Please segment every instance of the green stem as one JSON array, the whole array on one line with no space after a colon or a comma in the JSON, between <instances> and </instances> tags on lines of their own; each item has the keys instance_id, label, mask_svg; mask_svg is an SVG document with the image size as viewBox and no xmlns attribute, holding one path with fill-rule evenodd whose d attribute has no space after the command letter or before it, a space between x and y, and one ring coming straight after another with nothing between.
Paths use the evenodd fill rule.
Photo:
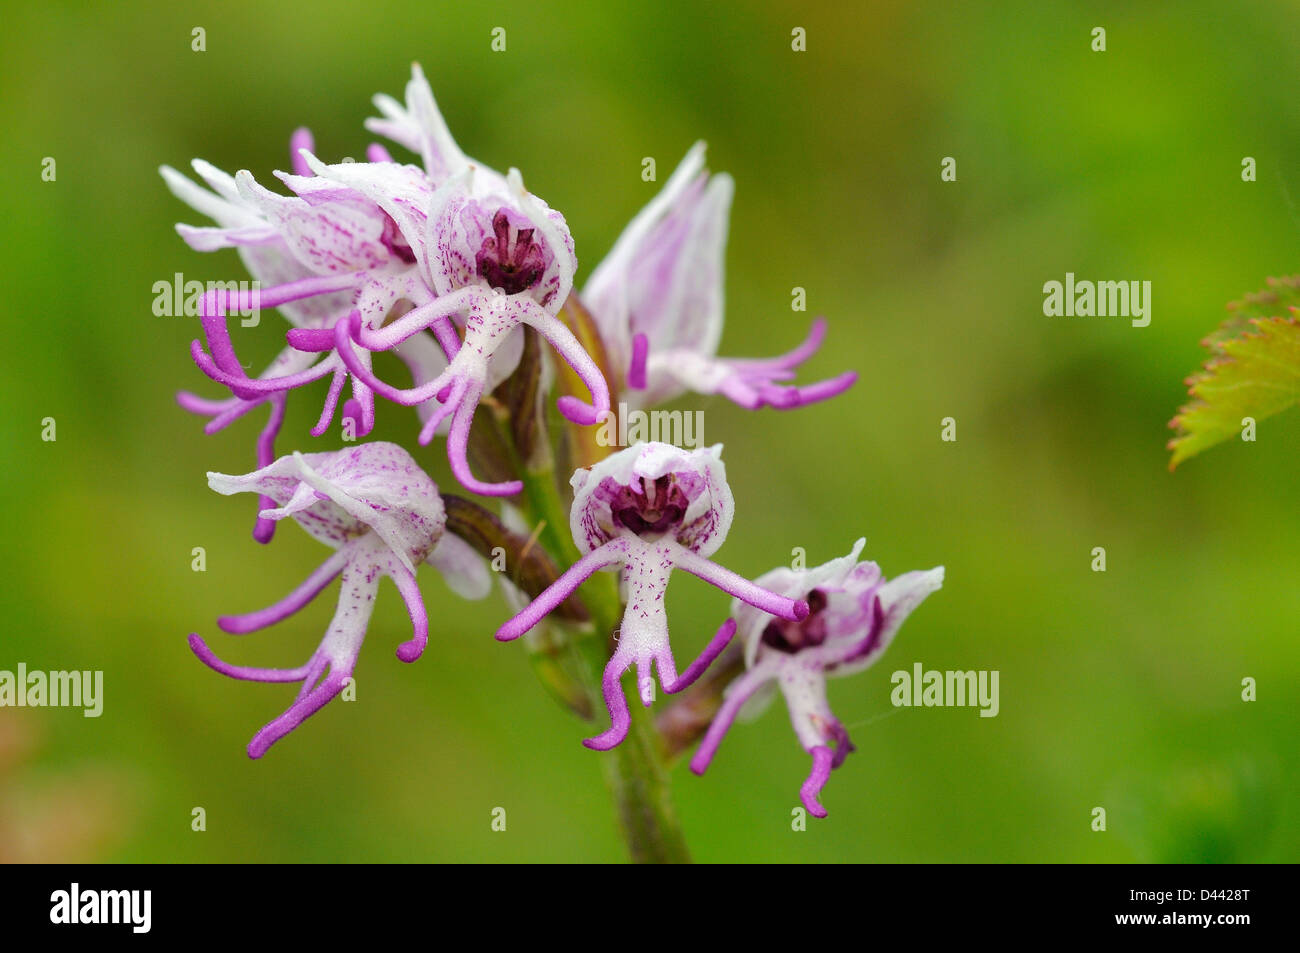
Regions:
<instances>
[{"instance_id":1,"label":"green stem","mask_svg":"<svg viewBox=\"0 0 1300 953\"><path fill-rule=\"evenodd\" d=\"M606 779L614 798L621 830L633 861L639 863L686 863L691 860L671 798L667 773L661 760L653 723L644 707L635 704L631 707L631 725L627 737L616 749L601 754ZM560 651L569 656L568 670L579 674L593 711L605 711L601 680L613 634L621 622L623 609L615 575L599 571L580 588L581 597L592 617L592 626L582 633L569 628ZM569 532L569 522L550 465L536 465L520 468L532 518L546 521L540 537L550 552L562 562L572 565L581 555Z\"/></svg>"}]
</instances>

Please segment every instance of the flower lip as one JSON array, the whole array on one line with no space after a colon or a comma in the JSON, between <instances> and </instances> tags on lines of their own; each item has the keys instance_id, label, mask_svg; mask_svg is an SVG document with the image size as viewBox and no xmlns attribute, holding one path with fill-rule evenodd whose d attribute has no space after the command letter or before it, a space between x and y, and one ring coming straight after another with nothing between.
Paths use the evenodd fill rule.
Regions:
<instances>
[{"instance_id":1,"label":"flower lip","mask_svg":"<svg viewBox=\"0 0 1300 953\"><path fill-rule=\"evenodd\" d=\"M653 479L646 477L627 485L620 485L607 476L597 493L608 496L611 512L614 522L638 535L661 534L679 525L693 499L700 491L700 481L690 479L691 474L674 472Z\"/></svg>"},{"instance_id":2,"label":"flower lip","mask_svg":"<svg viewBox=\"0 0 1300 953\"><path fill-rule=\"evenodd\" d=\"M684 547L705 558L715 552L726 538L734 511L734 503L720 456L721 445L689 451L665 443L638 443L607 458L589 470L578 470L571 479L575 492L570 524L575 540L587 553L619 536L657 537L669 533Z\"/></svg>"},{"instance_id":3,"label":"flower lip","mask_svg":"<svg viewBox=\"0 0 1300 953\"><path fill-rule=\"evenodd\" d=\"M577 265L572 237L562 216L524 188L521 175L513 168L506 176L471 164L454 178L441 185L431 199L427 223L431 287L440 295L468 286L499 288L509 295L524 292L554 315L570 292Z\"/></svg>"}]
</instances>

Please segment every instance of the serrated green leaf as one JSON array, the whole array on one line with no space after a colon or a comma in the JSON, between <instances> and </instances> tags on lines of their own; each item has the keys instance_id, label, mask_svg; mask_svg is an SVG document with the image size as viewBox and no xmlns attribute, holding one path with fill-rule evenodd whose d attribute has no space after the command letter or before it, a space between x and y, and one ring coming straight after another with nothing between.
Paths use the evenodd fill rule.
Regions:
<instances>
[{"instance_id":1,"label":"serrated green leaf","mask_svg":"<svg viewBox=\"0 0 1300 953\"><path fill-rule=\"evenodd\" d=\"M1300 321L1296 317L1264 316L1257 313L1285 306L1296 314L1300 299L1300 285L1295 278L1270 282L1270 291L1249 297L1234 309L1234 316L1204 343L1213 351L1201 372L1187 379L1191 399L1169 424L1179 432L1167 445L1172 452L1170 468L1212 446L1240 435L1245 417L1260 421L1300 402Z\"/></svg>"},{"instance_id":2,"label":"serrated green leaf","mask_svg":"<svg viewBox=\"0 0 1300 953\"><path fill-rule=\"evenodd\" d=\"M1260 291L1245 294L1241 300L1231 302L1226 306L1231 315L1213 332L1202 341L1203 345L1214 350L1227 341L1250 330L1249 320L1256 318L1286 317L1291 314L1293 308L1300 307L1300 276L1267 279L1268 288Z\"/></svg>"}]
</instances>

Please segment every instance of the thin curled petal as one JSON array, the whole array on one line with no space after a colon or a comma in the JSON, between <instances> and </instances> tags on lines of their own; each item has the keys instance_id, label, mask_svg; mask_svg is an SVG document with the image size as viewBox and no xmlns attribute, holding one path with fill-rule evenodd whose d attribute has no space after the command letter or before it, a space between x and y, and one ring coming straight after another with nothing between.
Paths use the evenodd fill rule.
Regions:
<instances>
[{"instance_id":1,"label":"thin curled petal","mask_svg":"<svg viewBox=\"0 0 1300 953\"><path fill-rule=\"evenodd\" d=\"M412 621L413 629L412 639L400 645L396 651L397 657L404 662L412 662L419 658L428 643L428 618L418 586L413 572L402 566L394 566L389 574L402 597Z\"/></svg>"},{"instance_id":2,"label":"thin curled petal","mask_svg":"<svg viewBox=\"0 0 1300 953\"><path fill-rule=\"evenodd\" d=\"M609 389L601 370L564 323L534 304L527 311L524 321L544 336L560 356L565 360L584 383L592 397L592 404L587 404L569 395L562 396L557 403L561 411L569 420L581 425L590 425L599 422L610 409Z\"/></svg>"},{"instance_id":3,"label":"thin curled petal","mask_svg":"<svg viewBox=\"0 0 1300 953\"><path fill-rule=\"evenodd\" d=\"M590 750L607 751L617 746L626 738L630 725L630 716L625 696L621 684L622 673L626 670L631 660L616 652L607 664L602 677L602 692L611 720L611 727L600 735L583 740L582 744Z\"/></svg>"},{"instance_id":4,"label":"thin curled petal","mask_svg":"<svg viewBox=\"0 0 1300 953\"><path fill-rule=\"evenodd\" d=\"M450 379L452 371L450 366L434 380L408 389L400 389L379 380L370 368L365 365L353 346L355 337L359 333L361 319L358 312L353 311L347 318L338 322L334 329L334 345L336 353L353 376L362 381L376 393L393 402L408 406L421 404L437 396Z\"/></svg>"},{"instance_id":5,"label":"thin curled petal","mask_svg":"<svg viewBox=\"0 0 1300 953\"><path fill-rule=\"evenodd\" d=\"M596 571L622 561L627 548L622 540L613 540L590 552L571 567L541 593L523 610L500 627L495 635L498 641L511 641L526 633L541 621L547 614L558 606Z\"/></svg>"},{"instance_id":6,"label":"thin curled petal","mask_svg":"<svg viewBox=\"0 0 1300 953\"><path fill-rule=\"evenodd\" d=\"M373 330L358 323L353 326L353 338L366 349L373 351L390 349L422 330L433 329L437 336L440 327L446 328L445 319L461 313L482 293L479 288L467 287L433 299L423 305L415 308L381 328ZM447 358L454 357L454 350Z\"/></svg>"},{"instance_id":7,"label":"thin curled petal","mask_svg":"<svg viewBox=\"0 0 1300 953\"><path fill-rule=\"evenodd\" d=\"M348 559L347 551L339 550L317 568L291 593L271 606L254 612L238 615L223 616L218 618L218 626L224 631L231 634L244 634L262 629L280 621L298 612L336 578L341 572Z\"/></svg>"},{"instance_id":8,"label":"thin curled petal","mask_svg":"<svg viewBox=\"0 0 1300 953\"><path fill-rule=\"evenodd\" d=\"M727 732L745 703L773 674L765 668L755 668L749 670L732 682L728 689L723 703L716 714L689 765L691 772L701 776L708 767Z\"/></svg>"},{"instance_id":9,"label":"thin curled petal","mask_svg":"<svg viewBox=\"0 0 1300 953\"><path fill-rule=\"evenodd\" d=\"M271 397L269 401L271 409L267 425L259 435L257 443L256 461L259 468L269 465L274 459L274 442L282 426L286 408L286 399L282 393ZM257 542L265 544L271 540L275 531L275 521L260 515L262 511L270 507L275 501L266 495L260 495L259 500L259 513L253 533L254 538Z\"/></svg>"},{"instance_id":10,"label":"thin curled petal","mask_svg":"<svg viewBox=\"0 0 1300 953\"><path fill-rule=\"evenodd\" d=\"M448 459L454 476L467 489L480 495L497 496L514 496L524 491L523 482L518 480L495 483L486 483L473 476L468 460L468 444L471 425L482 390L482 383L462 378L464 390L457 404L447 442ZM432 435L431 420L424 428Z\"/></svg>"},{"instance_id":11,"label":"thin curled petal","mask_svg":"<svg viewBox=\"0 0 1300 953\"><path fill-rule=\"evenodd\" d=\"M300 126L292 135L290 141L290 148L291 162L295 175L306 177L313 174L302 154L304 150L309 153L314 151L314 139L309 129Z\"/></svg>"},{"instance_id":12,"label":"thin curled petal","mask_svg":"<svg viewBox=\"0 0 1300 953\"><path fill-rule=\"evenodd\" d=\"M733 367L743 370L754 369L791 369L806 361L819 349L825 338L828 324L824 317L820 316L814 319L807 337L800 345L785 354L767 358L748 359L744 358L727 358L727 363Z\"/></svg>"},{"instance_id":13,"label":"thin curled petal","mask_svg":"<svg viewBox=\"0 0 1300 953\"><path fill-rule=\"evenodd\" d=\"M818 802L818 796L829 778L832 769L833 755L831 749L825 746L818 746L811 749L812 770L800 789L800 798L805 808L815 817L822 818L827 817L827 810Z\"/></svg>"},{"instance_id":14,"label":"thin curled petal","mask_svg":"<svg viewBox=\"0 0 1300 953\"><path fill-rule=\"evenodd\" d=\"M246 379L243 368L234 352L226 323L226 316L233 300L235 309L269 308L303 299L354 288L363 273L346 273L303 278L267 289L258 289L232 293L223 289L211 289L201 298L200 309L201 322L215 366L229 375Z\"/></svg>"},{"instance_id":15,"label":"thin curled petal","mask_svg":"<svg viewBox=\"0 0 1300 953\"><path fill-rule=\"evenodd\" d=\"M666 658L661 659L660 675L665 692L669 694L678 693L695 682L730 643L736 632L736 622L732 619L727 619L698 658L688 666L687 670L678 677L673 674L666 673L665 669L673 665L671 652L666 652Z\"/></svg>"},{"instance_id":16,"label":"thin curled petal","mask_svg":"<svg viewBox=\"0 0 1300 953\"><path fill-rule=\"evenodd\" d=\"M768 590L711 561L683 548L674 558L677 566L745 602L773 615L792 621L800 621L808 616L809 608L807 601L791 599Z\"/></svg>"},{"instance_id":17,"label":"thin curled petal","mask_svg":"<svg viewBox=\"0 0 1300 953\"><path fill-rule=\"evenodd\" d=\"M197 633L189 633L189 644L195 655L205 664L217 672L236 679L266 682L286 682L301 681L310 669L311 663L292 669L278 669L231 665L218 658Z\"/></svg>"}]
</instances>

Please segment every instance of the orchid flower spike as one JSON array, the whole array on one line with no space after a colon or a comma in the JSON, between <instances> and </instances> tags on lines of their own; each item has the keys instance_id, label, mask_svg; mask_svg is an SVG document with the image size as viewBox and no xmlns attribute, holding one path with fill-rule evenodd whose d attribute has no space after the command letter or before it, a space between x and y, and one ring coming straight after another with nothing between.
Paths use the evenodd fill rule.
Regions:
<instances>
[{"instance_id":1,"label":"orchid flower spike","mask_svg":"<svg viewBox=\"0 0 1300 953\"><path fill-rule=\"evenodd\" d=\"M217 221L217 228L180 227L182 235L199 251L225 247L270 249L286 262L290 274L270 288L234 292L219 288L205 294L199 311L210 355L196 339L190 353L204 374L229 387L238 403L227 404L182 398L188 409L227 421L260 402L272 403L272 431L278 430L286 391L329 376L332 382L314 435L329 428L342 387L351 377L353 398L345 409L363 436L373 428L375 390L406 405L423 405L421 442L427 443L450 416L448 449L454 473L469 490L500 495L520 493L520 483L484 484L472 477L465 452L473 410L482 393L513 371L523 340L511 331L526 322L545 335L592 389L594 407L567 396L560 407L571 419L594 423L608 411L608 389L598 368L555 314L569 294L576 265L571 237L562 216L525 191L516 169L504 176L467 159L452 140L421 71L415 66L404 109L385 97L378 101L387 118L372 125L420 151L426 168L397 163L380 147L371 147L368 162L327 165L312 155L310 136L300 131L292 142L294 174L276 173L294 196L278 195L258 185L247 171L231 178L204 164L195 166L214 191L209 194L168 168L163 175L176 194ZM290 330L287 340L297 352L258 378L249 378L236 355L226 323L228 310L305 305L322 300L313 319ZM401 391L374 378L370 351L394 349L410 368L415 387ZM259 451L259 465L269 463L273 431ZM455 318L466 323L464 354ZM260 524L257 538L269 538L269 525ZM499 367L486 366L500 352Z\"/></svg>"},{"instance_id":2,"label":"orchid flower spike","mask_svg":"<svg viewBox=\"0 0 1300 953\"><path fill-rule=\"evenodd\" d=\"M338 355L319 355L320 347L295 347L325 337L332 350L333 326L355 310L375 323L391 312L430 299L406 241L382 206L314 179L307 160L313 140L304 128L291 138L295 176L282 176L301 193L296 199L280 196L261 188L246 171L232 177L198 159L192 165L211 191L206 191L168 166L160 170L173 194L217 222L215 227L176 226L180 235L197 251L235 247L255 281L251 290L235 290L231 281L210 290L198 303L201 322L212 355L196 340L190 350L199 368L233 392L228 400L209 400L182 391L177 400L186 410L211 418L204 431L213 434L261 404L270 405L270 419L257 444L257 465L264 468L275 458L274 442L283 421L287 392L329 376L331 383L313 435L321 435L329 428L349 373ZM226 323L228 312L276 306L291 324L290 343L260 376L250 379L236 355ZM445 360L434 340L422 334L396 349L418 383L437 372L437 361ZM363 436L373 427L373 392L362 382L355 380L343 415L353 421L352 435ZM259 519L254 535L262 543L270 540L275 523ZM410 182L421 173L414 169L392 175Z\"/></svg>"},{"instance_id":3,"label":"orchid flower spike","mask_svg":"<svg viewBox=\"0 0 1300 953\"><path fill-rule=\"evenodd\" d=\"M796 622L774 619L737 600L732 611L745 646L746 672L734 681L689 766L697 774L703 774L738 712L770 703L771 682L777 684L785 697L795 734L812 759L812 771L799 791L803 805L815 817L827 816L817 798L832 769L840 766L853 749L847 731L830 710L826 696L826 677L853 674L871 666L886 649L904 620L928 595L943 586L944 568L909 572L886 582L875 562L857 561L866 540L859 538L849 554L812 569L796 570L777 568L756 582L788 597L806 600L811 612ZM763 687L768 693L745 705Z\"/></svg>"},{"instance_id":4,"label":"orchid flower spike","mask_svg":"<svg viewBox=\"0 0 1300 953\"><path fill-rule=\"evenodd\" d=\"M788 409L836 396L854 383L857 374L852 371L813 385L795 386L777 383L793 378L796 367L817 350L825 335L825 320L817 318L806 341L788 354L765 359L734 359L717 357L724 321L724 264L733 181L727 174L710 175L704 168L705 143L697 143L687 154L658 195L637 214L590 277L580 297L593 315L617 371L628 382L627 401L634 408L666 402L688 391L704 394L719 393L749 410L765 406Z\"/></svg>"},{"instance_id":5,"label":"orchid flower spike","mask_svg":"<svg viewBox=\"0 0 1300 953\"><path fill-rule=\"evenodd\" d=\"M680 568L714 585L761 612L794 622L806 617L810 608L802 599L785 597L747 580L708 559L725 541L735 507L720 456L721 445L690 451L658 442L636 444L607 458L588 470L578 470L571 479L575 494L571 512L571 533L585 555L520 613L500 627L495 638L508 642L529 631L598 569L620 566L627 605L617 637L617 647L603 673L603 693L611 718L611 729L583 743L594 750L607 750L621 743L631 723L619 677L635 663L641 700L646 707L653 701L652 663L666 693L675 693L693 682L728 643L736 626L725 624L701 657L679 676L670 646L664 598L671 570Z\"/></svg>"},{"instance_id":6,"label":"orchid flower spike","mask_svg":"<svg viewBox=\"0 0 1300 953\"><path fill-rule=\"evenodd\" d=\"M416 565L426 561L441 570L454 592L467 598L484 598L492 586L487 568L467 543L444 531L445 511L438 489L404 449L390 443L373 442L335 452L288 455L255 472L241 476L208 473L209 485L219 493L257 492L278 504L261 515L274 521L290 516L311 535L337 551L284 599L258 612L220 618L217 623L226 633L243 634L265 628L300 611L336 577L343 577L336 614L317 650L304 665L290 669L264 669L229 664L217 657L198 634L189 635L190 648L207 666L233 678L265 682L302 682L301 690L288 709L261 729L248 745L248 755L255 759L336 696L352 676L382 575L392 579L404 601L413 623L413 638L397 647L398 658L409 663L419 657L428 641L428 620L416 581Z\"/></svg>"}]
</instances>

